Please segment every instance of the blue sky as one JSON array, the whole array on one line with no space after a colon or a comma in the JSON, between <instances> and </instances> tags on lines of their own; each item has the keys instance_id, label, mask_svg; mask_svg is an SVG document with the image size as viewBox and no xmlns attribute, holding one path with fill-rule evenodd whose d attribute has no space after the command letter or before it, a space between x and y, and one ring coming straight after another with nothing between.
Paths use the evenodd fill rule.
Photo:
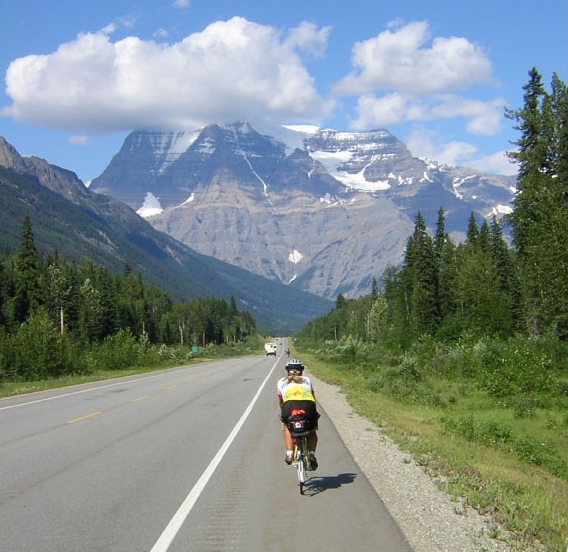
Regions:
<instances>
[{"instance_id":1,"label":"blue sky","mask_svg":"<svg viewBox=\"0 0 568 552\"><path fill-rule=\"evenodd\" d=\"M130 131L143 128L192 129L214 122L248 121L264 128L282 124L313 124L329 128L358 131L385 128L406 143L414 155L502 174L515 172L503 154L519 136L503 113L504 107L519 108L530 68L537 67L548 90L553 72L568 82L568 0L295 0L0 0L0 69L3 81L0 98L0 133L23 155L36 155L78 174L86 182L102 173Z\"/></svg>"}]
</instances>

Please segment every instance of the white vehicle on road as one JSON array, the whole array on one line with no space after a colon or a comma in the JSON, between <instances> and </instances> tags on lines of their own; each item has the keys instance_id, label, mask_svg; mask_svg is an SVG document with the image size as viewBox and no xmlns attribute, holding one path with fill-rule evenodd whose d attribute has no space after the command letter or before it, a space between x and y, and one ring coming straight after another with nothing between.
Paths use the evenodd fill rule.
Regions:
<instances>
[{"instance_id":1,"label":"white vehicle on road","mask_svg":"<svg viewBox=\"0 0 568 552\"><path fill-rule=\"evenodd\" d=\"M266 343L265 346L266 355L268 356L273 355L271 356L276 356L277 352L277 344L273 342L269 343Z\"/></svg>"}]
</instances>

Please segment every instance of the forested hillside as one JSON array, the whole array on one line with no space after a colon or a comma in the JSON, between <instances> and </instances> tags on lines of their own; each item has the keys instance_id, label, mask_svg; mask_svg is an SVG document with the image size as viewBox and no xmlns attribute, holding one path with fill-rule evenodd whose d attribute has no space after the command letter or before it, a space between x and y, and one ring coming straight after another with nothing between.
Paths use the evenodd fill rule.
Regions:
<instances>
[{"instance_id":1,"label":"forested hillside","mask_svg":"<svg viewBox=\"0 0 568 552\"><path fill-rule=\"evenodd\" d=\"M0 263L0 381L20 381L59 377L71 374L87 374L97 370L122 370L130 366L160 361L159 355L173 355L175 347L190 351L193 346L203 347L207 345L239 342L256 333L256 323L251 313L238 311L234 297L230 301L206 296L190 302L174 302L168 293L153 285L146 285L140 274L134 274L129 266L125 265L123 273L112 276L109 270L87 259L77 265L58 256L41 256L35 244L31 220L26 217L23 223L20 248L14 256L4 255Z\"/></svg>"}]
</instances>

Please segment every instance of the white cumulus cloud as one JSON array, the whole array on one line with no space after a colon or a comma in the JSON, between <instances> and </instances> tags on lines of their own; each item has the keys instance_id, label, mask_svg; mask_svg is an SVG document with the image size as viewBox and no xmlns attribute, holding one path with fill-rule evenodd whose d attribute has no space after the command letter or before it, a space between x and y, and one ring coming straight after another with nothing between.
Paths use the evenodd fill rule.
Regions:
<instances>
[{"instance_id":1,"label":"white cumulus cloud","mask_svg":"<svg viewBox=\"0 0 568 552\"><path fill-rule=\"evenodd\" d=\"M293 48L300 48L311 54L316 58L322 58L325 54L331 29L329 26L318 29L315 24L307 22L303 22L296 28L291 30L286 41L286 45Z\"/></svg>"},{"instance_id":2,"label":"white cumulus cloud","mask_svg":"<svg viewBox=\"0 0 568 552\"><path fill-rule=\"evenodd\" d=\"M495 84L491 63L483 49L462 37L438 37L432 39L428 23L422 20L404 25L398 21L375 37L355 44L352 51L353 71L334 85L335 95L358 96L356 114L352 121L352 128L358 130L380 127L388 128L403 123L421 123L437 120L464 119L467 132L477 135L495 135L501 131L504 101L501 97L485 101L469 99L461 95L475 86Z\"/></svg>"},{"instance_id":3,"label":"white cumulus cloud","mask_svg":"<svg viewBox=\"0 0 568 552\"><path fill-rule=\"evenodd\" d=\"M323 56L329 29L320 29L310 24L302 24L284 36L272 27L252 23L241 17L235 17L227 21L218 21L174 44L147 41L131 36L115 42L111 41L108 28L100 32L80 34L74 41L62 45L52 54L27 56L11 62L6 75L6 90L13 103L2 113L20 121L47 127L92 132L108 132L138 128L190 128L214 122L231 122L238 119L254 122L258 120L288 121L296 119L321 120L331 107L318 93L313 79L303 64L302 53Z\"/></svg>"},{"instance_id":4,"label":"white cumulus cloud","mask_svg":"<svg viewBox=\"0 0 568 552\"><path fill-rule=\"evenodd\" d=\"M487 101L473 100L453 95L439 95L432 97L420 97L408 96L397 92L393 92L380 96L369 94L360 97L357 104L357 118L352 123L353 129L365 129L378 126L387 128L407 122L419 123L438 120L464 119L466 128L469 133L474 135L487 136L498 134L502 129L503 118L504 100L500 98Z\"/></svg>"},{"instance_id":5,"label":"white cumulus cloud","mask_svg":"<svg viewBox=\"0 0 568 552\"><path fill-rule=\"evenodd\" d=\"M428 23L421 21L385 30L372 39L356 43L352 52L352 62L356 70L336 84L335 90L338 94L357 95L368 93L375 90L396 90L402 93L417 95L440 93L468 88L474 84L491 82L491 63L481 48L461 37L435 38L429 46L430 33Z\"/></svg>"}]
</instances>

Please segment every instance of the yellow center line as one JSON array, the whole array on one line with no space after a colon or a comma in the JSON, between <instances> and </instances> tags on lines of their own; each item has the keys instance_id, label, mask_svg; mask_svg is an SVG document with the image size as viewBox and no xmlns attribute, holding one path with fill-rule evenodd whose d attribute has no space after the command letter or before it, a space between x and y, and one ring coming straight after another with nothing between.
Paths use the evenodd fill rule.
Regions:
<instances>
[{"instance_id":1,"label":"yellow center line","mask_svg":"<svg viewBox=\"0 0 568 552\"><path fill-rule=\"evenodd\" d=\"M177 388L177 384L173 384L167 387L166 386L166 390L173 390Z\"/></svg>"},{"instance_id":2,"label":"yellow center line","mask_svg":"<svg viewBox=\"0 0 568 552\"><path fill-rule=\"evenodd\" d=\"M149 395L145 395L132 400L132 402L137 402L145 400L149 398Z\"/></svg>"},{"instance_id":3,"label":"yellow center line","mask_svg":"<svg viewBox=\"0 0 568 552\"><path fill-rule=\"evenodd\" d=\"M70 420L66 423L71 424L76 423L85 420L102 414L102 412L101 411L97 411L81 417Z\"/></svg>"}]
</instances>

